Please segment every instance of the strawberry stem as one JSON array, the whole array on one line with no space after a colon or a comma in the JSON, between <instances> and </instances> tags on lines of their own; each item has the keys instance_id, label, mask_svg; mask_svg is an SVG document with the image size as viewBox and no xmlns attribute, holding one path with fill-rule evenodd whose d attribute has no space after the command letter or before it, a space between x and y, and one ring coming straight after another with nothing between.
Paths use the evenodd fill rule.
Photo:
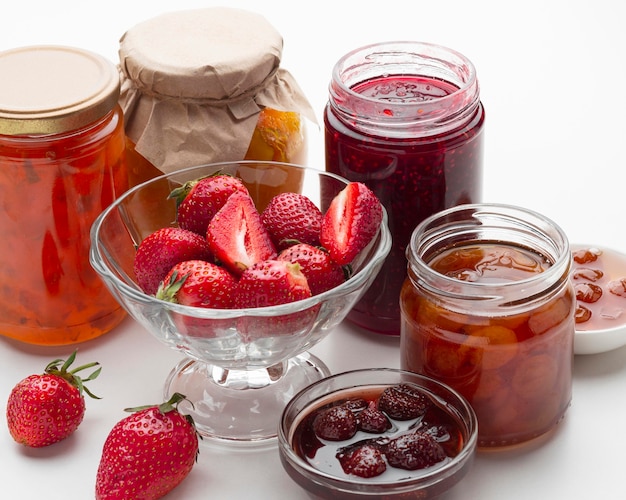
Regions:
<instances>
[{"instance_id":1,"label":"strawberry stem","mask_svg":"<svg viewBox=\"0 0 626 500\"><path fill-rule=\"evenodd\" d=\"M137 407L125 408L124 411L129 412L134 412L141 411L146 409L151 408L156 406L163 415L171 411L178 409L178 405L182 400L187 400L186 396L180 393L176 392L171 396L169 400L162 403L158 405L153 404L149 405L145 405ZM192 406L193 408L193 403L188 400Z\"/></svg>"},{"instance_id":2,"label":"strawberry stem","mask_svg":"<svg viewBox=\"0 0 626 500\"><path fill-rule=\"evenodd\" d=\"M81 394L84 392L90 397L94 399L102 399L94 394L84 385L84 382L94 380L100 375L102 368L100 367L98 362L93 362L82 365L68 372L69 368L76 359L77 349L66 360L60 359L56 359L47 364L45 369L45 373L56 375L62 378L78 389ZM99 367L84 379L77 375L78 372L87 369L95 366ZM59 369L59 366L62 362L62 365Z\"/></svg>"}]
</instances>

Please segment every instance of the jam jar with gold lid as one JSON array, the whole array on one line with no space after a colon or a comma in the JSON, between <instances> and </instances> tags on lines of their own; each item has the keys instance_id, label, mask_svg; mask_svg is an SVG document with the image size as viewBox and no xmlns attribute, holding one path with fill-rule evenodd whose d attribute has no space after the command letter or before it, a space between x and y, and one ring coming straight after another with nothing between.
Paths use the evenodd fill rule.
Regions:
<instances>
[{"instance_id":1,"label":"jam jar with gold lid","mask_svg":"<svg viewBox=\"0 0 626 500\"><path fill-rule=\"evenodd\" d=\"M306 135L305 118L315 122L314 112L294 77L281 66L283 39L279 32L260 14L228 7L213 7L168 12L136 24L120 37L119 64L122 76L121 104L124 112L129 143L129 167L132 185L154 176L201 164L245 160L271 161L306 164Z\"/></svg>"},{"instance_id":2,"label":"jam jar with gold lid","mask_svg":"<svg viewBox=\"0 0 626 500\"><path fill-rule=\"evenodd\" d=\"M27 343L42 345L66 345L91 339L109 331L125 317L125 313L89 265L89 235L92 222L128 185L125 157L125 140L122 111L118 103L120 85L119 72L113 63L95 53L74 47L44 45L17 48L0 53L0 198L2 205L0 218L0 334Z\"/></svg>"},{"instance_id":3,"label":"jam jar with gold lid","mask_svg":"<svg viewBox=\"0 0 626 500\"><path fill-rule=\"evenodd\" d=\"M414 231L407 251L408 275L401 292L401 365L404 369L432 377L454 388L470 402L478 417L478 445L482 448L499 448L523 443L547 434L561 419L569 406L572 394L572 375L576 301L573 286L569 278L572 262L568 239L558 225L541 214L519 207L494 204L461 205L425 219Z\"/></svg>"}]
</instances>

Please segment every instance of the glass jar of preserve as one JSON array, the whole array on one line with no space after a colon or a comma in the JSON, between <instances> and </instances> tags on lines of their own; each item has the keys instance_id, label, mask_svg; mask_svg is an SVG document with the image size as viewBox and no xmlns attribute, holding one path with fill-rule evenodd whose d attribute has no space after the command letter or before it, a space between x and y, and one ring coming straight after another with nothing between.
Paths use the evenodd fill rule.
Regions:
<instances>
[{"instance_id":1,"label":"glass jar of preserve","mask_svg":"<svg viewBox=\"0 0 626 500\"><path fill-rule=\"evenodd\" d=\"M401 292L401 365L403 369L430 376L456 389L468 400L476 412L479 423L479 446L484 448L509 446L527 441L547 433L560 421L569 406L572 392L572 373L576 302L573 286L570 280L571 256L567 237L557 225L543 216L522 208L503 205L475 204L451 208L424 220L414 231L407 251L408 276Z\"/></svg>"},{"instance_id":2,"label":"glass jar of preserve","mask_svg":"<svg viewBox=\"0 0 626 500\"><path fill-rule=\"evenodd\" d=\"M292 75L280 66L283 43L282 37L264 17L244 10L222 7L216 7L169 12L132 26L121 38L119 52L122 86L120 102L124 111L129 145L130 184L134 185L154 176L199 164L244 160L263 160L305 164L306 144L304 116L315 122L313 110Z\"/></svg>"},{"instance_id":3,"label":"glass jar of preserve","mask_svg":"<svg viewBox=\"0 0 626 500\"><path fill-rule=\"evenodd\" d=\"M482 193L483 135L485 113L479 98L479 87L474 66L465 56L444 47L416 42L378 43L357 49L341 58L333 69L329 99L324 115L325 129L326 169L351 180L364 182L375 192L387 210L393 241L392 249L375 283L349 314L348 319L365 328L380 333L398 335L400 331L399 293L406 274L405 251L414 227L425 218L439 211L459 204L480 202Z\"/></svg>"},{"instance_id":4,"label":"glass jar of preserve","mask_svg":"<svg viewBox=\"0 0 626 500\"><path fill-rule=\"evenodd\" d=\"M110 294L88 262L91 223L128 185L125 161L125 140L122 111L118 104L119 73L114 64L96 54L76 48L56 46L33 46L0 52L0 199L2 203L0 216L0 334L28 343L43 345L65 345L94 338L112 329L125 317L124 311Z\"/></svg>"}]
</instances>

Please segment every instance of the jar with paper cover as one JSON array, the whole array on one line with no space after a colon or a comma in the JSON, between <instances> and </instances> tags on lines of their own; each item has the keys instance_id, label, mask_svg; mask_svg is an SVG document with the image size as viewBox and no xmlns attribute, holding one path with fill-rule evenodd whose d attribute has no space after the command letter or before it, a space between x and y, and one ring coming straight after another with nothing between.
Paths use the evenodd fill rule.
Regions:
<instances>
[{"instance_id":1,"label":"jar with paper cover","mask_svg":"<svg viewBox=\"0 0 626 500\"><path fill-rule=\"evenodd\" d=\"M293 76L280 66L283 46L282 36L263 16L244 10L222 7L170 12L139 23L127 31L121 38L119 52L122 81L121 105L125 113L129 148L130 180L131 186L162 173L169 173L189 166L226 161L253 160L304 164L306 155L305 118L315 122L313 110Z\"/></svg>"}]
</instances>

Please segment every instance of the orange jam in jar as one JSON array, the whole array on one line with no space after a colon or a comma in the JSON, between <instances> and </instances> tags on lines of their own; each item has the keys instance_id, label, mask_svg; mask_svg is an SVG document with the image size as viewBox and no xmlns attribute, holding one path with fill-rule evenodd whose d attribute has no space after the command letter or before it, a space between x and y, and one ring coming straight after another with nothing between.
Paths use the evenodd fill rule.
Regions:
<instances>
[{"instance_id":1,"label":"orange jam in jar","mask_svg":"<svg viewBox=\"0 0 626 500\"><path fill-rule=\"evenodd\" d=\"M511 206L478 204L462 206L439 213L427 219L416 228L407 251L408 275L401 292L401 365L404 369L435 378L457 390L470 402L479 418L479 448L497 448L522 443L548 433L561 420L570 404L572 391L572 371L576 300L570 279L571 257L567 237L556 224L534 212Z\"/></svg>"},{"instance_id":2,"label":"orange jam in jar","mask_svg":"<svg viewBox=\"0 0 626 500\"><path fill-rule=\"evenodd\" d=\"M0 53L0 167L0 235L0 334L27 343L42 345L66 345L94 338L109 331L125 317L125 313L89 264L90 227L93 221L128 186L122 111L117 102L119 94L119 74L114 64L95 54L75 48L54 46L20 48Z\"/></svg>"},{"instance_id":3,"label":"orange jam in jar","mask_svg":"<svg viewBox=\"0 0 626 500\"><path fill-rule=\"evenodd\" d=\"M283 43L282 37L264 17L254 13L226 7L214 7L170 12L144 21L130 28L121 38L119 52L122 87L120 101L125 117L125 127L129 142L129 164L130 184L135 185L152 177L196 165L239 160L268 161L302 164L306 163L307 147L305 117L315 122L315 114L293 76L280 66Z\"/></svg>"}]
</instances>

